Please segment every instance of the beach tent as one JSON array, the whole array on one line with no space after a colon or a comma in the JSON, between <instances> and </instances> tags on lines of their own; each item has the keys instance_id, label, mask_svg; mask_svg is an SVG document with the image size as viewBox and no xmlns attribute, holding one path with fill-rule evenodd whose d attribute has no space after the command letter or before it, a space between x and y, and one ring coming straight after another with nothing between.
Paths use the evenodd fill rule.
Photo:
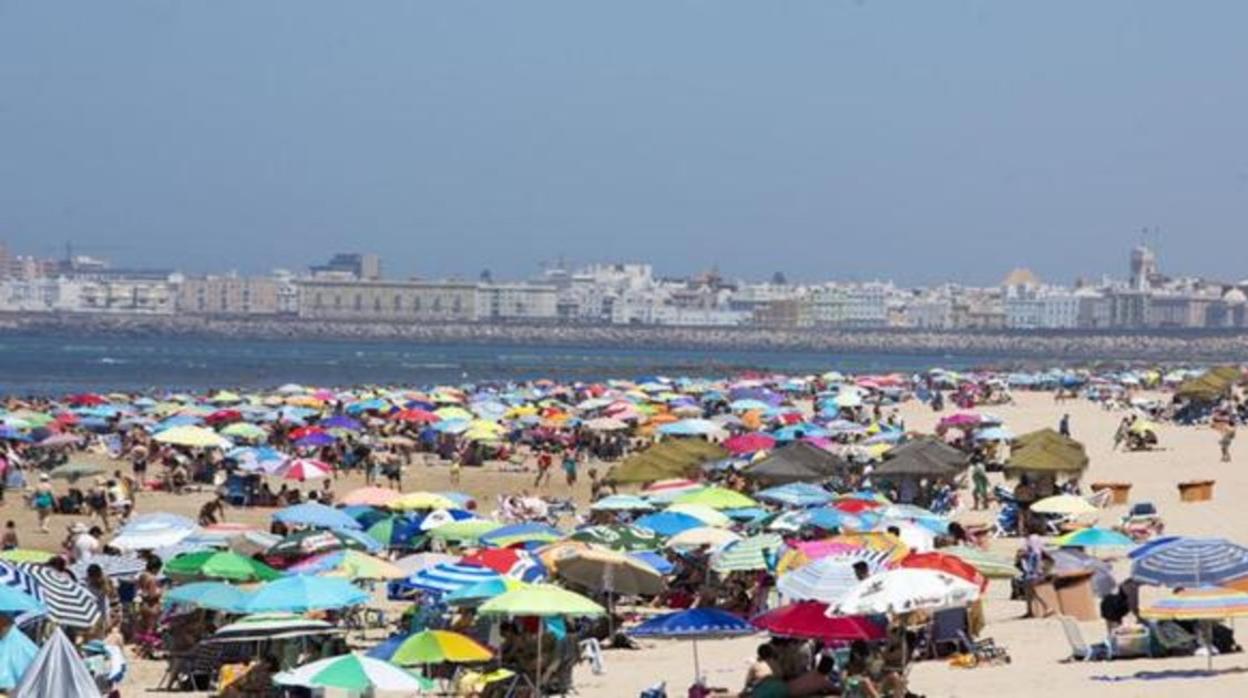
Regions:
<instances>
[{"instance_id":1,"label":"beach tent","mask_svg":"<svg viewBox=\"0 0 1248 698\"><path fill-rule=\"evenodd\" d=\"M743 471L745 475L761 483L768 484L784 484L794 482L817 482L826 480L849 470L849 464L839 456L805 442L799 441L775 451L768 457L752 465Z\"/></svg>"},{"instance_id":2,"label":"beach tent","mask_svg":"<svg viewBox=\"0 0 1248 698\"><path fill-rule=\"evenodd\" d=\"M876 477L887 479L892 477L952 478L962 472L970 462L965 453L934 438L920 438L903 444L891 450L884 461L873 470Z\"/></svg>"},{"instance_id":3,"label":"beach tent","mask_svg":"<svg viewBox=\"0 0 1248 698\"><path fill-rule=\"evenodd\" d=\"M1210 370L1196 377L1190 378L1179 385L1176 389L1175 396L1179 398L1199 402L1212 403L1228 395L1232 387L1244 377L1238 368L1231 366L1222 366Z\"/></svg>"},{"instance_id":4,"label":"beach tent","mask_svg":"<svg viewBox=\"0 0 1248 698\"><path fill-rule=\"evenodd\" d=\"M703 463L722 459L728 456L728 452L720 446L698 439L669 439L659 443L626 459L607 474L607 482L616 484L643 483L666 479L696 476Z\"/></svg>"},{"instance_id":5,"label":"beach tent","mask_svg":"<svg viewBox=\"0 0 1248 698\"><path fill-rule=\"evenodd\" d=\"M52 696L73 696L77 698L100 698L100 693L87 667L61 629L57 627L33 658L20 681L11 693L12 698L44 698ZM12 629L9 634L22 634Z\"/></svg>"},{"instance_id":6,"label":"beach tent","mask_svg":"<svg viewBox=\"0 0 1248 698\"><path fill-rule=\"evenodd\" d=\"M1046 428L1019 436L1013 443L1010 457L1005 466L1006 476L1016 476L1024 473L1037 474L1078 474L1087 468L1089 460L1082 444L1051 429Z\"/></svg>"}]
</instances>

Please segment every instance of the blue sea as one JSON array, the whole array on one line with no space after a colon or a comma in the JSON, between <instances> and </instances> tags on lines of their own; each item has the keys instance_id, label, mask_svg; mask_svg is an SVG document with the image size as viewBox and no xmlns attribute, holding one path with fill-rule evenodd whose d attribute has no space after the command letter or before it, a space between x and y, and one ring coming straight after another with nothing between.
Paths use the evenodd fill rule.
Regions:
<instances>
[{"instance_id":1,"label":"blue sea","mask_svg":"<svg viewBox=\"0 0 1248 698\"><path fill-rule=\"evenodd\" d=\"M62 394L79 391L137 391L220 387L267 388L290 382L327 386L374 384L415 386L545 378L564 381L663 375L716 377L749 369L795 373L915 371L938 366L957 370L992 363L992 358L974 355L862 353L837 354L801 351L628 349L593 347L550 347L462 344L420 344L372 341L281 341L173 338L101 338L0 335L0 394Z\"/></svg>"}]
</instances>

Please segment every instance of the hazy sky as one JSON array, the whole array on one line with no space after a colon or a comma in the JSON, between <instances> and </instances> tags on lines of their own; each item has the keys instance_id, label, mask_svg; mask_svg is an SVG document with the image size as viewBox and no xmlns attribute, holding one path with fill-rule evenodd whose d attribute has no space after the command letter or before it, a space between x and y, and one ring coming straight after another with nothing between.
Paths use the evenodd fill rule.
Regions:
<instances>
[{"instance_id":1,"label":"hazy sky","mask_svg":"<svg viewBox=\"0 0 1248 698\"><path fill-rule=\"evenodd\" d=\"M298 268L340 249L380 252L391 275L529 276L541 260L651 259L662 273L683 273L718 264L727 274L762 278L779 269L796 279L892 277L908 283L958 279L993 283L1014 265L1030 265L1044 278L1069 282L1075 275L1125 274L1127 252L1144 226L1159 226L1162 271L1248 278L1248 2L1113 1L657 0L443 0L146 0L0 0L0 238L17 251L54 255L71 239L83 253L192 271Z\"/></svg>"}]
</instances>

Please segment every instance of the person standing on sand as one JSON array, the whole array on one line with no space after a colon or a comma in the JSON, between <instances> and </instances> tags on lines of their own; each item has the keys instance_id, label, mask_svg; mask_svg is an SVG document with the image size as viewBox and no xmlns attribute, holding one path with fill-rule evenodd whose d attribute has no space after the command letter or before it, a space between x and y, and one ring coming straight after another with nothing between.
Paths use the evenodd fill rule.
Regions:
<instances>
[{"instance_id":1,"label":"person standing on sand","mask_svg":"<svg viewBox=\"0 0 1248 698\"><path fill-rule=\"evenodd\" d=\"M55 497L48 473L41 473L40 481L36 488L33 499L33 504L36 510L40 529L44 534L49 531L48 524L55 502Z\"/></svg>"},{"instance_id":2,"label":"person standing on sand","mask_svg":"<svg viewBox=\"0 0 1248 698\"><path fill-rule=\"evenodd\" d=\"M1059 433L1066 438L1071 438L1070 421L1070 416L1068 413L1064 413L1059 422Z\"/></svg>"},{"instance_id":3,"label":"person standing on sand","mask_svg":"<svg viewBox=\"0 0 1248 698\"><path fill-rule=\"evenodd\" d=\"M553 459L550 452L546 447L542 447L539 452L537 458L537 464L538 472L534 484L534 488L541 488L543 481L548 483L550 478L550 470L553 464Z\"/></svg>"},{"instance_id":4,"label":"person standing on sand","mask_svg":"<svg viewBox=\"0 0 1248 698\"><path fill-rule=\"evenodd\" d=\"M1225 463L1231 462L1230 447L1236 435L1236 430L1233 421L1228 421L1225 426L1221 429L1221 435L1219 439L1219 445L1221 453L1221 461Z\"/></svg>"},{"instance_id":5,"label":"person standing on sand","mask_svg":"<svg viewBox=\"0 0 1248 698\"><path fill-rule=\"evenodd\" d=\"M973 491L973 510L988 509L989 481L985 466L981 461L977 461L972 464L971 472Z\"/></svg>"}]
</instances>

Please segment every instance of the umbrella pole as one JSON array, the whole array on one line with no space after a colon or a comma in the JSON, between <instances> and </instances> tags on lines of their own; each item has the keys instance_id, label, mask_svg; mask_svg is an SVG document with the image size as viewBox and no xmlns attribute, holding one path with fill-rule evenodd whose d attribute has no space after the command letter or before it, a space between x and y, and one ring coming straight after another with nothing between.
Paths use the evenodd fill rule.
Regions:
<instances>
[{"instance_id":1,"label":"umbrella pole","mask_svg":"<svg viewBox=\"0 0 1248 698\"><path fill-rule=\"evenodd\" d=\"M538 637L536 667L536 674L535 689L536 695L540 698L544 695L543 689L542 672L542 650L544 626L544 618L540 616L537 618L539 627L537 637Z\"/></svg>"},{"instance_id":2,"label":"umbrella pole","mask_svg":"<svg viewBox=\"0 0 1248 698\"><path fill-rule=\"evenodd\" d=\"M694 685L699 685L701 676L697 640L695 637L692 641L693 648L694 670L695 668Z\"/></svg>"}]
</instances>

